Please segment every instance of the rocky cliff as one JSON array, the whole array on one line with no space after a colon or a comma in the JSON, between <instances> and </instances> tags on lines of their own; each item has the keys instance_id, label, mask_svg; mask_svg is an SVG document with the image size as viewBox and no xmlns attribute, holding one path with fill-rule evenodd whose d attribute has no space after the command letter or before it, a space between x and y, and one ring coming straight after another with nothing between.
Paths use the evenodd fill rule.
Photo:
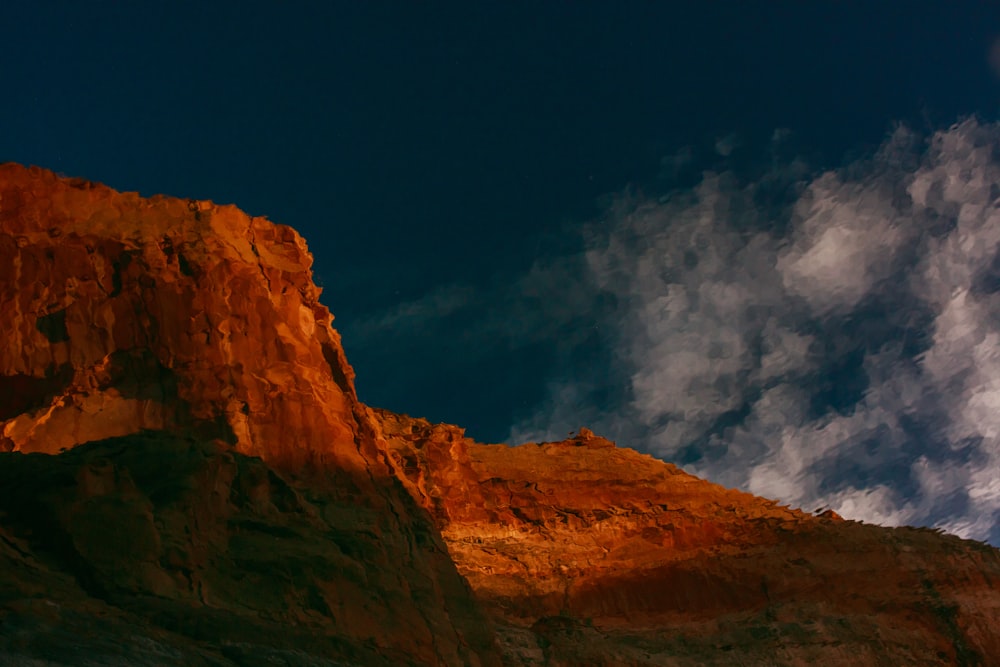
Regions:
<instances>
[{"instance_id":1,"label":"rocky cliff","mask_svg":"<svg viewBox=\"0 0 1000 667\"><path fill-rule=\"evenodd\" d=\"M618 446L584 429L567 441L514 446L475 444L459 428L379 411L379 419L415 498L434 515L454 560L494 619L510 664L569 665L881 665L1000 664L1000 551L925 529L889 529L843 520L830 511L816 516L700 480L667 463Z\"/></svg>"},{"instance_id":2,"label":"rocky cliff","mask_svg":"<svg viewBox=\"0 0 1000 667\"><path fill-rule=\"evenodd\" d=\"M993 548L925 530L880 528L794 510L695 478L668 464L617 446L585 430L563 442L514 446L474 444L459 429L368 408L355 395L352 372L310 274L311 256L295 231L214 203L115 192L101 185L9 164L0 166L0 548L0 663L30 665L401 665L1000 664L1000 554Z\"/></svg>"},{"instance_id":3,"label":"rocky cliff","mask_svg":"<svg viewBox=\"0 0 1000 667\"><path fill-rule=\"evenodd\" d=\"M398 482L377 425L355 395L352 372L310 274L311 257L297 232L227 206L165 197L144 198L38 169L0 165L0 319L5 339L0 351L0 448L8 453L0 466L10 481L2 487L3 528L13 571L69 573L83 599L129 611L128 622L170 626L190 608L215 619L216 643L252 641L262 621L328 639L325 655L338 656L329 646L359 646L366 665L378 656L387 664L497 664L490 628L452 564L431 521ZM60 594L26 586L19 575L3 605L8 611L29 600L64 604ZM273 629L260 636L280 639L288 632ZM40 459L24 454L68 454Z\"/></svg>"}]
</instances>

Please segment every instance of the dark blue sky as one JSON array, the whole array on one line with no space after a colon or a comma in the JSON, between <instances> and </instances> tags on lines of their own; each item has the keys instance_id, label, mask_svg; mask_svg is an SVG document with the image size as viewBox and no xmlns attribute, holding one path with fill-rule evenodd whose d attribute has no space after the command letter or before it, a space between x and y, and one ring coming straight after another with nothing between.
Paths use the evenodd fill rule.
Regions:
<instances>
[{"instance_id":1,"label":"dark blue sky","mask_svg":"<svg viewBox=\"0 0 1000 667\"><path fill-rule=\"evenodd\" d=\"M557 341L540 338L517 344L480 338L461 317L429 331L405 327L368 338L353 324L453 284L469 299L484 299L544 257L572 253L580 242L571 230L601 215L605 195L629 188L652 194L677 184L665 181L664 158L693 146L696 169L677 177L691 179L712 163L714 141L734 134L740 146L727 165L753 172L769 159L767 146L776 128L791 129L791 151L814 167L833 166L875 149L897 120L924 131L948 125L967 113L995 119L1000 97L986 55L1000 28L1000 5L983 2L649 2L315 3L43 2L7 4L0 12L0 157L106 183L118 189L233 202L249 212L294 226L307 238L316 257L316 271L356 369L363 400L396 410L462 424L479 439L498 440L537 407L554 363L573 368L603 353L585 339L560 361Z\"/></svg>"}]
</instances>

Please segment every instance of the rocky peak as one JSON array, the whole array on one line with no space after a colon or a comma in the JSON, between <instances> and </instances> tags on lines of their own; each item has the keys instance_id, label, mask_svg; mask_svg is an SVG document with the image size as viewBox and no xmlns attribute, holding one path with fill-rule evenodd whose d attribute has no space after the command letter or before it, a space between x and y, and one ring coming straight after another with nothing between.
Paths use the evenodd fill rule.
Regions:
<instances>
[{"instance_id":1,"label":"rocky peak","mask_svg":"<svg viewBox=\"0 0 1000 667\"><path fill-rule=\"evenodd\" d=\"M359 431L368 427L354 392L352 372L310 273L312 258L302 238L293 229L245 214L233 206L159 196L149 199L78 179L64 179L40 169L8 164L0 166L0 305L7 338L0 355L0 435L5 450L55 452L95 439L179 426L232 442L239 451L275 461L326 461L358 468Z\"/></svg>"},{"instance_id":2,"label":"rocky peak","mask_svg":"<svg viewBox=\"0 0 1000 667\"><path fill-rule=\"evenodd\" d=\"M17 547L0 550L5 572L67 572L85 594L130 613L128 623L163 629L163 619L195 616L217 624L218 640L267 642L273 648L295 633L244 631L280 618L335 650L329 657L360 656L364 664L497 664L491 629L450 560L430 518L401 486L378 425L354 394L353 373L311 276L312 257L296 231L229 206L162 196L147 198L35 168L0 164L0 319L0 446L2 471L29 470L28 479L5 484L0 499L0 534ZM52 581L29 590L18 580L0 590L0 612L46 591L67 590ZM59 601L77 610L57 623L71 623L95 603L63 596ZM50 461L19 458L22 453L60 454ZM111 524L122 532L79 529ZM143 550L122 547L138 539Z\"/></svg>"},{"instance_id":3,"label":"rocky peak","mask_svg":"<svg viewBox=\"0 0 1000 667\"><path fill-rule=\"evenodd\" d=\"M226 206L160 196L147 198L34 168L0 164L0 396L0 573L0 662L39 664L38 657L74 663L82 646L108 664L471 665L1000 664L1000 553L989 547L924 529L887 529L844 520L829 511L814 515L699 479L672 465L610 442L584 427L563 441L510 446L474 442L462 429L366 407L356 397L351 369L310 273L311 256L296 231Z\"/></svg>"}]
</instances>

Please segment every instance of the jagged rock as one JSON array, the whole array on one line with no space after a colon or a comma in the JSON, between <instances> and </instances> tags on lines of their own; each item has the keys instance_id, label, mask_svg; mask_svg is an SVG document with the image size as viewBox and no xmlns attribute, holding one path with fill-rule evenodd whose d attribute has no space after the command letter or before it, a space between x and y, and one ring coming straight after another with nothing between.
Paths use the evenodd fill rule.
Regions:
<instances>
[{"instance_id":1,"label":"jagged rock","mask_svg":"<svg viewBox=\"0 0 1000 667\"><path fill-rule=\"evenodd\" d=\"M435 516L456 564L497 621L511 662L557 665L900 664L1000 664L1000 551L926 529L889 529L843 520L831 511L815 516L698 479L672 465L610 443L586 430L565 441L512 447L474 443L458 428L376 411L413 495Z\"/></svg>"},{"instance_id":2,"label":"jagged rock","mask_svg":"<svg viewBox=\"0 0 1000 667\"><path fill-rule=\"evenodd\" d=\"M227 206L159 196L148 199L78 179L64 179L42 169L0 164L0 313L5 344L0 349L0 449L8 451L0 465L28 478L28 487L5 484L1 492L9 514L0 524L25 546L26 562L71 576L86 598L148 600L147 622L161 623L160 605L191 605L193 617L212 619L222 638L253 644L255 633L239 631L270 618L287 632L329 606L321 632L362 648L390 664L497 664L491 627L459 578L428 515L416 505L397 480L376 423L356 397L352 372L310 273L311 257L297 232ZM176 450L144 446L144 433L192 441L215 452L203 466L170 458ZM318 547L332 532L351 544L343 558L334 550L297 578L285 556ZM21 503L40 487L52 492L40 527ZM117 453L82 461L73 453L84 444L114 439ZM293 499L296 483L316 498L276 512L269 488ZM259 553L240 562L230 556L242 539L256 539ZM261 457L250 484L233 461ZM314 525L305 533L286 529L287 511ZM26 604L24 588L14 584L4 608ZM163 487L184 489L183 499L158 505ZM250 518L234 524L238 512L229 506L241 492ZM63 452L73 456L22 462L18 455ZM324 598L312 612L288 595ZM292 545L266 552L270 534ZM128 613L143 615L144 606L136 601ZM261 594L252 603L242 596L255 590ZM133 479L140 468L146 484Z\"/></svg>"},{"instance_id":3,"label":"jagged rock","mask_svg":"<svg viewBox=\"0 0 1000 667\"><path fill-rule=\"evenodd\" d=\"M62 179L49 172L8 164L0 166L0 297L6 344L0 351L0 428L7 450L55 452L88 441L151 429L185 427L233 442L239 451L279 463L329 462L343 468L364 469L379 453L358 410L352 372L310 273L312 258L295 230L244 214L235 207L159 196L147 199L77 179Z\"/></svg>"},{"instance_id":4,"label":"jagged rock","mask_svg":"<svg viewBox=\"0 0 1000 667\"><path fill-rule=\"evenodd\" d=\"M164 197L144 198L38 169L0 164L0 319L5 343L0 349L0 661L5 664L248 665L749 665L1000 664L1000 556L994 548L925 530L880 528L843 520L832 512L812 515L697 479L673 466L620 447L584 428L565 441L514 446L475 444L459 429L367 407L356 398L352 372L310 274L311 257L296 232L228 206Z\"/></svg>"}]
</instances>

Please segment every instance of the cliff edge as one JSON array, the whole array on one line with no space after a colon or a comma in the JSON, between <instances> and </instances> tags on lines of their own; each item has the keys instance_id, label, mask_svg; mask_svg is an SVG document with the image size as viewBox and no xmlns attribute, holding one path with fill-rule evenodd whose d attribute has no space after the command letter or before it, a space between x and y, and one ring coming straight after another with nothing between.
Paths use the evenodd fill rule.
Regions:
<instances>
[{"instance_id":1,"label":"cliff edge","mask_svg":"<svg viewBox=\"0 0 1000 667\"><path fill-rule=\"evenodd\" d=\"M30 620L40 598L57 606L60 625L97 622L89 605L121 611L124 626L145 624L182 635L165 641L173 647L195 638L210 656L227 642L291 650L292 638L306 632L328 658L349 658L363 664L498 664L491 627L459 576L426 512L415 504L398 480L377 425L354 393L353 374L310 273L312 258L296 231L226 206L161 196L146 198L35 168L0 164L0 316L5 340L0 352L0 468L7 476L0 495L8 574L1 639L12 641L9 629ZM201 618L210 630L200 631L183 617ZM45 583L47 574L70 577Z\"/></svg>"},{"instance_id":2,"label":"cliff edge","mask_svg":"<svg viewBox=\"0 0 1000 667\"><path fill-rule=\"evenodd\" d=\"M378 410L378 417L414 497L433 514L456 564L496 622L509 664L564 665L885 665L1000 665L1000 552L988 546L926 529L886 528L844 520L829 511L816 516L696 478L670 464L616 445L584 429L565 441L512 446L475 443L458 428Z\"/></svg>"},{"instance_id":3,"label":"cliff edge","mask_svg":"<svg viewBox=\"0 0 1000 667\"><path fill-rule=\"evenodd\" d=\"M310 272L312 258L296 231L226 206L161 196L146 198L39 169L0 164L0 431L0 662L29 665L772 665L1000 665L1000 551L926 529L887 529L804 512L707 482L585 430L563 441L512 446L474 443L459 429L368 407L356 397L352 371Z\"/></svg>"}]
</instances>

